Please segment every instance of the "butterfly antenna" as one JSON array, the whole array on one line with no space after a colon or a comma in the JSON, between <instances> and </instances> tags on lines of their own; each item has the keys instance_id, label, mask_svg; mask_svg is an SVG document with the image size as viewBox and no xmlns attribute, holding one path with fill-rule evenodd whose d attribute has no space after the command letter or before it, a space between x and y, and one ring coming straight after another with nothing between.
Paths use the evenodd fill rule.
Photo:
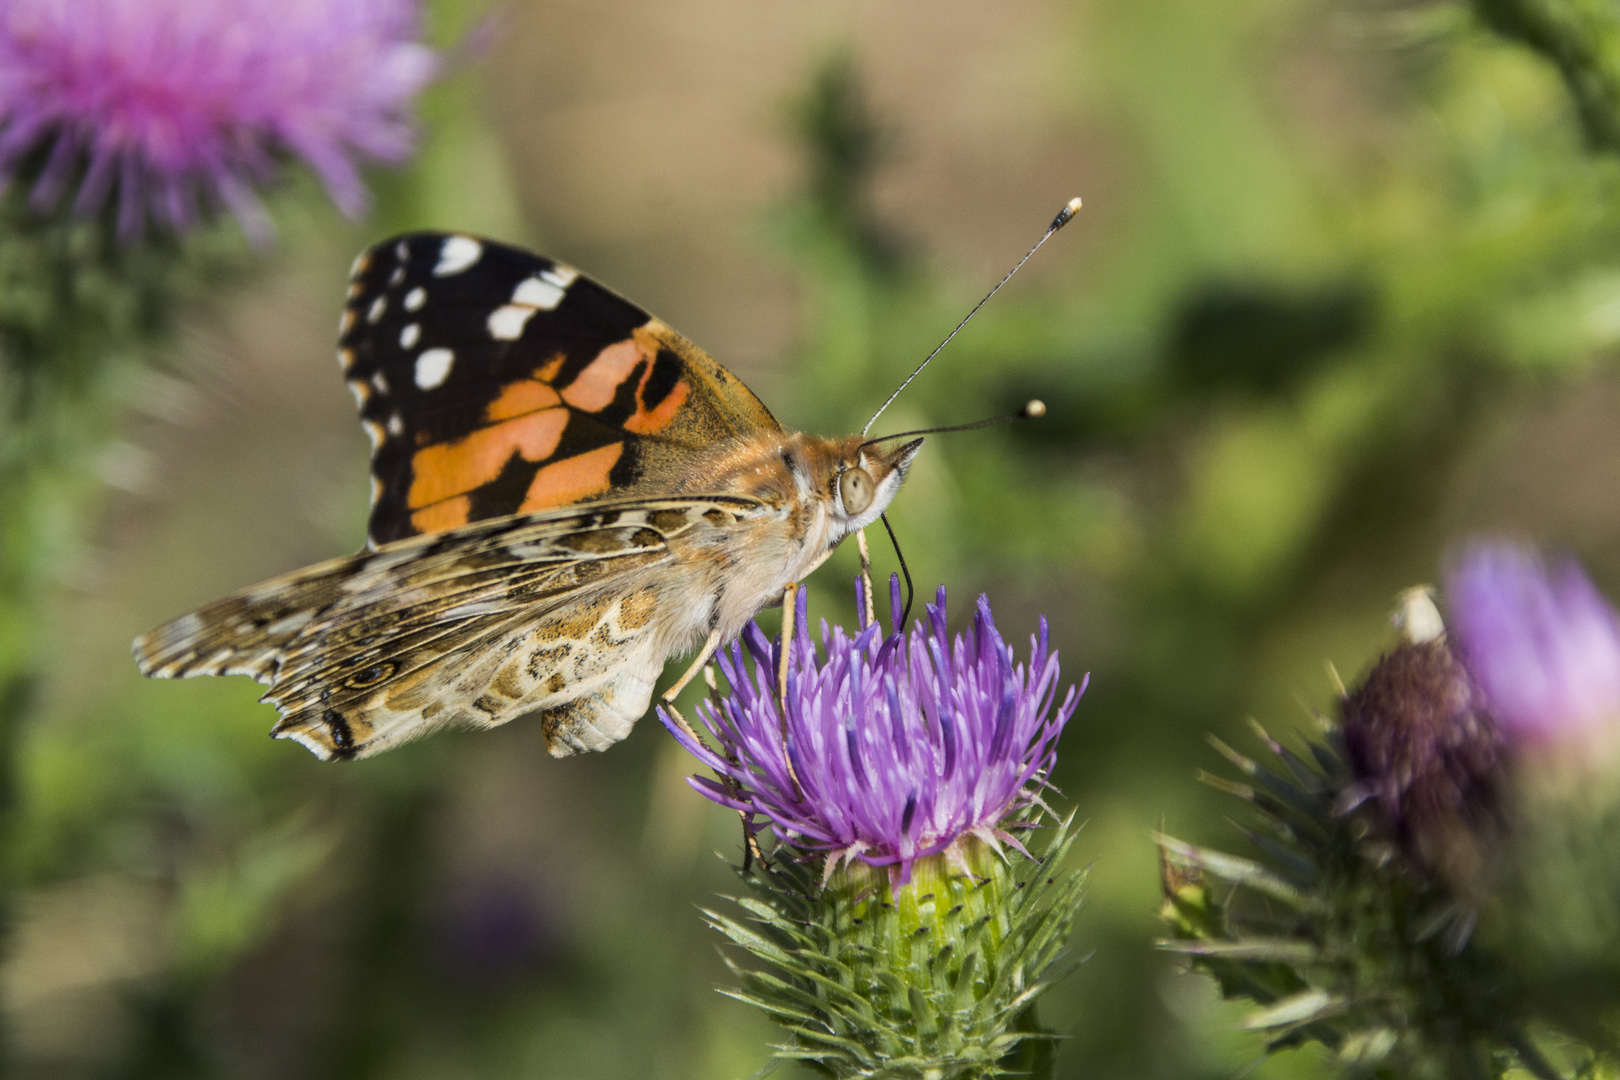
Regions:
<instances>
[{"instance_id":1,"label":"butterfly antenna","mask_svg":"<svg viewBox=\"0 0 1620 1080\"><path fill-rule=\"evenodd\" d=\"M1018 411L1012 414L980 420L975 422L913 430L877 437L861 443L861 449L886 441L914 436L942 433L968 431L1028 419L1035 419L1045 416L1046 408L1043 402L1037 399L1031 399Z\"/></svg>"},{"instance_id":2,"label":"butterfly antenna","mask_svg":"<svg viewBox=\"0 0 1620 1080\"><path fill-rule=\"evenodd\" d=\"M1065 225L1081 207L1081 199L1077 197L1068 202L1059 212L1044 234L1006 275L978 303L951 332L911 373L889 397L865 425L861 433L864 437L879 417L909 384L915 379L930 362L960 331L966 324L1033 255L1051 236Z\"/></svg>"},{"instance_id":3,"label":"butterfly antenna","mask_svg":"<svg viewBox=\"0 0 1620 1080\"><path fill-rule=\"evenodd\" d=\"M888 534L898 559L905 585L906 598L900 625L902 634L909 622L909 616L912 608L914 596L914 589L911 575L894 531L885 512L880 517Z\"/></svg>"}]
</instances>

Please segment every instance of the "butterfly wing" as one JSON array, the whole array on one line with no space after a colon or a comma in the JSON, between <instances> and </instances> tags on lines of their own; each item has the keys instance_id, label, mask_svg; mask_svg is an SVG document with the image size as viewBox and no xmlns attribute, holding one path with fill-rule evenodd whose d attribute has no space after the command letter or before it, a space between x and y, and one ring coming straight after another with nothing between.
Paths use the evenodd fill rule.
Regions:
<instances>
[{"instance_id":1,"label":"butterfly wing","mask_svg":"<svg viewBox=\"0 0 1620 1080\"><path fill-rule=\"evenodd\" d=\"M537 710L553 754L603 748L625 735L648 706L653 683L671 652L684 647L729 562L715 554L766 508L753 498L685 497L725 441L782 430L762 404L730 373L663 323L568 267L515 248L459 234L416 233L379 244L355 261L338 356L372 445L373 491L367 550L283 577L209 605L136 639L136 662L148 676L247 674L264 683L281 716L273 734L298 740L322 758L364 756L446 725L492 726ZM715 578L696 585L693 567Z\"/></svg>"},{"instance_id":2,"label":"butterfly wing","mask_svg":"<svg viewBox=\"0 0 1620 1080\"><path fill-rule=\"evenodd\" d=\"M444 726L488 727L537 711L553 754L602 749L623 737L648 706L653 685L671 650L686 645L658 632L668 565L682 544L702 545L768 511L756 500L725 497L619 501L477 523L320 564L213 603L138 638L133 648L141 672L156 677L246 673L271 687L265 696L281 713L273 735L298 740L322 758L366 756Z\"/></svg>"},{"instance_id":3,"label":"butterfly wing","mask_svg":"<svg viewBox=\"0 0 1620 1080\"><path fill-rule=\"evenodd\" d=\"M571 268L514 247L465 235L422 232L386 241L363 253L354 265L338 355L372 445L371 546L476 522L638 491L653 495L690 455L727 439L780 427L762 403L722 366L660 321Z\"/></svg>"}]
</instances>

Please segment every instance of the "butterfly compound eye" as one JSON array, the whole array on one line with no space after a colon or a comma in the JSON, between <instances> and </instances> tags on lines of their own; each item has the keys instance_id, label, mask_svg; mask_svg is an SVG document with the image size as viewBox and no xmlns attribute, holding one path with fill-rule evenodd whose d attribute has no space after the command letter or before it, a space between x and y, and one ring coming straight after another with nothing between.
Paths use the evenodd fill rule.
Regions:
<instances>
[{"instance_id":1,"label":"butterfly compound eye","mask_svg":"<svg viewBox=\"0 0 1620 1080\"><path fill-rule=\"evenodd\" d=\"M839 477L839 490L844 513L851 516L859 515L869 507L873 499L874 483L869 473L862 468L854 467L844 471Z\"/></svg>"}]
</instances>

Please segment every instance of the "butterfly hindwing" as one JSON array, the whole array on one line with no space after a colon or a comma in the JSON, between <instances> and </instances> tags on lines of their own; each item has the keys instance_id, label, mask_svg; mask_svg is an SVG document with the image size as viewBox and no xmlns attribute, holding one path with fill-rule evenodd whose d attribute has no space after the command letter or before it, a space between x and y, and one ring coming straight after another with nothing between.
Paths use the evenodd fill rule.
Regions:
<instances>
[{"instance_id":1,"label":"butterfly hindwing","mask_svg":"<svg viewBox=\"0 0 1620 1080\"><path fill-rule=\"evenodd\" d=\"M373 493L368 537L373 546L512 514L529 513L640 490L656 494L693 454L733 436L780 428L761 402L724 368L660 321L569 267L511 246L459 234L421 233L391 239L366 251L354 265L338 355L372 445Z\"/></svg>"},{"instance_id":2,"label":"butterfly hindwing","mask_svg":"<svg viewBox=\"0 0 1620 1080\"><path fill-rule=\"evenodd\" d=\"M205 675L248 675L261 682L269 682L284 650L311 620L338 600L355 563L365 555L331 560L294 572L211 603L138 637L131 648L141 673L153 678L181 678Z\"/></svg>"},{"instance_id":3,"label":"butterfly hindwing","mask_svg":"<svg viewBox=\"0 0 1620 1080\"><path fill-rule=\"evenodd\" d=\"M296 739L323 758L365 756L444 726L495 726L536 710L553 754L601 749L625 735L645 709L671 644L650 632L661 600L659 573L680 543L700 543L765 511L755 500L725 497L624 500L476 523L447 532L409 539L301 571L222 600L146 634L134 644L141 671L159 677L228 673L250 674L270 687L265 696L282 714L273 734Z\"/></svg>"}]
</instances>

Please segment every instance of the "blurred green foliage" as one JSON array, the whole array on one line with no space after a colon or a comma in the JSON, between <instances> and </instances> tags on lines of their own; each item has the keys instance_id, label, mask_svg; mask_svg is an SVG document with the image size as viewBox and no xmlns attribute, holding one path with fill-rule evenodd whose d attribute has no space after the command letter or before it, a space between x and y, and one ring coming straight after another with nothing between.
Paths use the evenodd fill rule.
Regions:
<instances>
[{"instance_id":1,"label":"blurred green foliage","mask_svg":"<svg viewBox=\"0 0 1620 1080\"><path fill-rule=\"evenodd\" d=\"M1078 936L1089 960L1044 1002L1041 1020L1064 1035L1057 1076L1230 1077L1261 1053L1206 984L1153 953L1157 824L1196 842L1227 840L1217 804L1190 782L1206 730L1226 731L1251 711L1276 729L1305 718L1293 697L1325 698L1324 658L1354 670L1380 649L1393 592L1430 574L1450 528L1481 523L1454 509L1470 452L1506 418L1561 384L1600 387L1620 334L1620 163L1609 153L1611 8L1601 3L1352 3L1347 0L1097 0L1063 9L1064 108L1097 122L1116 173L1104 192L1054 190L1051 211L1078 193L1088 206L1053 244L1086 243L1084 266L998 297L885 416L878 431L969 420L1044 398L1046 421L931 440L891 516L920 588L992 589L1006 632L1022 632L1044 610L1073 677L1090 669L1093 685L1065 739L1057 785L1087 823L1075 857L1096 863ZM89 656L66 614L6 624L68 692L58 693L19 747L22 805L8 860L23 893L7 983L17 1076L745 1077L763 1066L771 1027L711 989L728 978L694 909L732 879L710 850L736 851L736 825L680 786L684 763L655 729L594 758L550 764L532 733L439 738L348 768L319 767L263 735L270 717L243 679L142 684L116 642ZM777 414L808 429L853 430L989 285L942 272L871 196L893 149L915 136L887 121L862 88L866 59L855 48L805 56L804 90L777 116L802 153L800 194L770 218L767 241L801 288L801 331ZM318 284L335 312L347 259L366 242L405 228L445 226L543 238L557 223L528 218L483 101L463 76L432 92L424 154L409 172L379 180L379 214L361 231L338 226L300 184L277 203L286 261ZM259 543L251 533L218 536L213 505L194 506L146 552L116 639L181 609L216 547ZM77 457L74 486L122 398L63 429L35 410L0 433L5 463L24 440L49 437ZM1292 102L1287 74L1315 64L1338 70L1355 101L1339 112ZM6 537L77 534L27 523L56 497L4 480ZM854 552L841 552L814 584L818 612L846 618ZM359 537L363 506L333 513L329 547L279 555L313 562ZM1266 1061L1253 1076L1322 1076L1324 1060L1305 1050ZM475 21L470 5L435 8L447 42ZM350 459L320 468L361 491L359 443ZM1614 546L1584 553L1600 577L1620 571ZM1508 509L1494 524L1557 529ZM51 280L24 259L25 283ZM139 309L96 303L98 317Z\"/></svg>"},{"instance_id":2,"label":"blurred green foliage","mask_svg":"<svg viewBox=\"0 0 1620 1080\"><path fill-rule=\"evenodd\" d=\"M241 276L244 244L214 234L182 241L168 236L137 247L118 242L112 212L88 221L39 216L26 206L27 185L16 181L0 195L0 839L7 847L0 869L0 927L13 920L12 900L33 834L16 822L19 745L28 737L46 657L40 633L50 587L70 577L84 554L83 531L103 485L131 486L139 482L140 452L114 439L119 414L160 379L159 349L173 338L180 304L203 301L205 279L212 285Z\"/></svg>"}]
</instances>

